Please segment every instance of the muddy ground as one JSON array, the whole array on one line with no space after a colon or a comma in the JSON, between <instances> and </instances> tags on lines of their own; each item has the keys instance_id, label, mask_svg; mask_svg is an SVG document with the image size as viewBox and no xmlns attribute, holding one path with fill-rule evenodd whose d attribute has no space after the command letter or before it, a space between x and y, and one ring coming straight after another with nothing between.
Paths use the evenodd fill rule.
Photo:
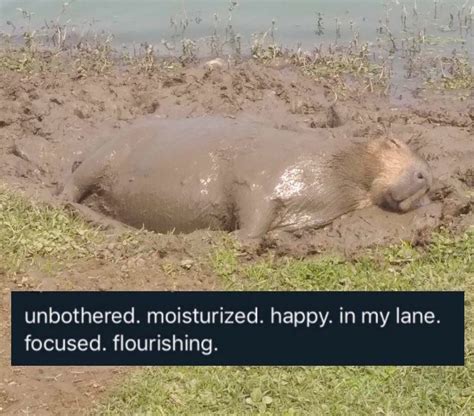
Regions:
<instances>
[{"instance_id":1,"label":"muddy ground","mask_svg":"<svg viewBox=\"0 0 474 416\"><path fill-rule=\"evenodd\" d=\"M417 92L416 96L391 98L353 84L337 94L337 102L332 84L313 80L291 65L269 65L248 61L233 67L209 71L201 64L144 74L122 70L113 70L107 74L82 78L66 73L28 75L7 71L0 73L0 181L37 198L56 205L55 192L69 173L74 162L81 159L102 140L139 117L195 117L206 114L219 114L227 117L258 120L281 129L320 131L328 128L336 141L350 140L351 135L364 140L388 134L408 142L428 160L436 180L431 192L432 204L403 215L372 208L349 214L323 229L270 237L258 252L246 253L253 258L269 253L302 257L334 249L350 255L364 247L407 240L417 244L427 244L432 231L443 226L460 231L473 224L474 152L474 104L472 95L462 99L455 93L436 93L426 90ZM64 414L64 408L74 413L87 412L127 370L106 368L10 368L9 363L9 291L13 289L70 290L158 290L177 289L209 290L223 287L205 260L216 240L223 234L200 231L187 236L158 236L140 241L141 249L131 251L110 262L116 249L112 243L96 258L64 265L53 276L34 270L12 276L0 276L2 295L0 334L2 339L0 369L0 414Z\"/></svg>"}]
</instances>

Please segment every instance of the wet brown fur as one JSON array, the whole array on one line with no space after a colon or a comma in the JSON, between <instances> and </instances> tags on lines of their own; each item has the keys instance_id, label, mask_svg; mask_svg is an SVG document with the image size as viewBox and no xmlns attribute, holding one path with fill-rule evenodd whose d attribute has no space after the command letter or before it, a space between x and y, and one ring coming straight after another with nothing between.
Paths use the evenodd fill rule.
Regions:
<instances>
[{"instance_id":1,"label":"wet brown fur","mask_svg":"<svg viewBox=\"0 0 474 416\"><path fill-rule=\"evenodd\" d=\"M355 144L347 150L339 152L333 157L330 165L338 184L334 191L343 193L346 199L353 201L350 208L355 209L363 208L372 205L378 205L386 208L384 197L390 188L408 168L419 165L428 176L427 193L431 184L431 175L428 167L420 157L404 143L398 140L383 138ZM395 210L405 211L415 207L405 209L391 207Z\"/></svg>"}]
</instances>

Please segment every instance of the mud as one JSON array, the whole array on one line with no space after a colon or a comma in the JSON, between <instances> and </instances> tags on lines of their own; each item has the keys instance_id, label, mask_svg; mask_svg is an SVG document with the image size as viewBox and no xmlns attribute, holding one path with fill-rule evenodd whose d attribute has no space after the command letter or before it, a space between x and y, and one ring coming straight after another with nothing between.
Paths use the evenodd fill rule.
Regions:
<instances>
[{"instance_id":1,"label":"mud","mask_svg":"<svg viewBox=\"0 0 474 416\"><path fill-rule=\"evenodd\" d=\"M200 65L183 69L164 70L151 75L116 69L106 75L78 79L76 74L63 73L31 75L5 71L0 73L0 181L54 205L59 202L54 193L70 174L73 164L102 144L104 140L141 117L180 118L214 115L259 122L282 131L313 133L323 131L328 141L345 142L352 137L367 140L388 136L410 144L428 163L435 177L430 193L432 204L401 214L372 207L345 214L324 228L268 237L259 252L252 252L248 255L255 258L263 251L292 256L305 256L334 249L351 254L363 247L406 240L423 245L431 233L443 226L460 232L473 224L474 105L472 98L463 101L455 94L436 94L426 91L409 101L410 107L391 102L386 97L356 86L339 93L334 108L335 95L331 84L313 80L291 66L277 67L250 62L245 62L234 67L209 70ZM1 276L2 316L8 316L8 294L11 289L58 289L121 290L186 289L203 290L222 288L205 261L215 241L223 236L220 232L198 231L188 235L158 235L140 242L140 250L116 257L113 246L107 249L94 260L75 263L50 277L33 270L15 277ZM0 406L6 414L64 414L64 408L80 412L91 406L116 377L113 369L91 370L83 373L70 369L10 368L7 343L2 343ZM0 338L9 341L9 319L2 319Z\"/></svg>"},{"instance_id":2,"label":"mud","mask_svg":"<svg viewBox=\"0 0 474 416\"><path fill-rule=\"evenodd\" d=\"M295 247L302 245L321 245L326 248L341 247L341 239L334 236L352 229L343 249L351 249L370 245L375 242L392 242L401 239L413 239L421 229L438 227L449 220L449 225L466 224L472 221L472 180L470 174L474 152L473 135L474 106L471 100L463 101L452 95L420 94L412 107L396 107L381 95L357 88L340 95L335 107L332 87L301 74L299 70L290 66L275 67L246 62L228 69L209 70L200 65L191 68L166 71L152 75L117 71L105 77L79 79L67 74L25 76L13 73L2 73L0 80L2 87L0 98L0 173L3 180L49 201L54 201L53 194L69 175L74 162L81 160L106 139L139 118L180 118L214 115L260 122L278 130L314 132L335 143L346 143L352 135L364 140L387 136L409 143L428 161L435 180L431 193L435 204L403 215L376 209L347 216L324 229L306 232L294 241ZM378 225L371 230L363 219L368 214L367 222ZM395 223L397 234L390 229Z\"/></svg>"}]
</instances>

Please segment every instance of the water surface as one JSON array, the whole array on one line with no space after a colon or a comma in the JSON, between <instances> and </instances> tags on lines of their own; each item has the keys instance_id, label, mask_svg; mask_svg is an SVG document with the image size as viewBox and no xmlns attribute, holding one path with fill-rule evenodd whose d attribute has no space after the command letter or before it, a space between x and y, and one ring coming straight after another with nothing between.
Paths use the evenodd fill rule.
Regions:
<instances>
[{"instance_id":1,"label":"water surface","mask_svg":"<svg viewBox=\"0 0 474 416\"><path fill-rule=\"evenodd\" d=\"M375 41L380 34L378 29L385 26L397 37L403 29L413 33L421 30L428 36L450 38L468 38L468 47L472 47L473 35L459 30L458 14L461 10L464 17L474 12L474 0L251 0L230 1L226 0L72 0L62 13L64 1L59 0L0 0L0 29L9 33L18 32L29 25L39 27L46 21L57 19L61 22L68 22L69 26L78 33L83 33L89 29L104 30L114 34L114 40L118 45L145 42L160 44L164 40L188 38L194 39L208 37L216 30L221 36L225 36L225 31L231 27L235 34L241 35L243 47L250 45L253 34L268 31L270 37L273 20L273 36L277 42L287 47L294 48L299 44L308 49L323 42L341 43L346 42L358 34L361 41ZM32 14L31 19L23 17L18 7ZM7 21L13 22L14 26L8 25ZM401 22L405 15L406 23ZM185 21L188 25L183 29ZM318 28L318 18L321 24Z\"/></svg>"}]
</instances>

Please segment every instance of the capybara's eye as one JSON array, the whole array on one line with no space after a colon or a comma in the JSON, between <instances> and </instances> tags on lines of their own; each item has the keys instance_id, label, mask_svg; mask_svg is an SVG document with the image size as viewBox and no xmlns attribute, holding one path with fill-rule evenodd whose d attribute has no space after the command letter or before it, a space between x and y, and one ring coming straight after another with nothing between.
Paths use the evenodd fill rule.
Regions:
<instances>
[{"instance_id":1,"label":"capybara's eye","mask_svg":"<svg viewBox=\"0 0 474 416\"><path fill-rule=\"evenodd\" d=\"M417 179L423 180L425 177L423 173L424 172L418 172L416 175Z\"/></svg>"},{"instance_id":2,"label":"capybara's eye","mask_svg":"<svg viewBox=\"0 0 474 416\"><path fill-rule=\"evenodd\" d=\"M389 139L391 143L395 145L395 146L399 148L400 146L398 142L393 139Z\"/></svg>"}]
</instances>

